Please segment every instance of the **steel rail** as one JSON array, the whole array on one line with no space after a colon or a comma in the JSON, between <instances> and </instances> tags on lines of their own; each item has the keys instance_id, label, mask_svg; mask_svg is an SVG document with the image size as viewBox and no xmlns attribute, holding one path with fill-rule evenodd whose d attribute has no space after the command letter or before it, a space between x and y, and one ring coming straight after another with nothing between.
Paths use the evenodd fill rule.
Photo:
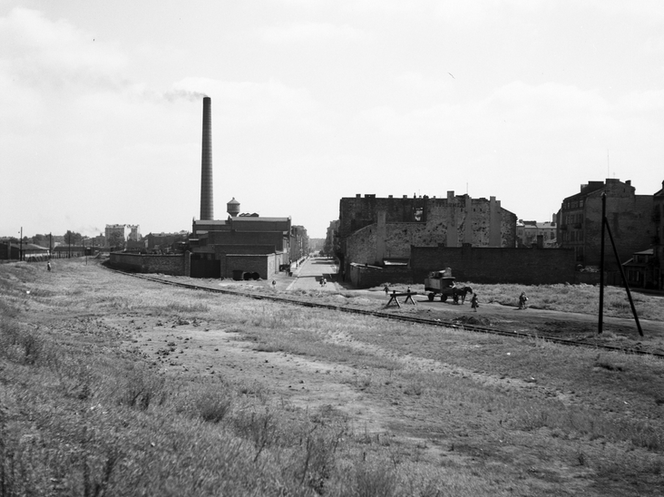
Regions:
<instances>
[{"instance_id":1,"label":"steel rail","mask_svg":"<svg viewBox=\"0 0 664 497\"><path fill-rule=\"evenodd\" d=\"M561 345L591 348L636 355L653 357L664 359L664 353L646 351L634 348L624 348L616 346L596 343L586 341L553 337L548 335L540 335L515 331L508 331L495 328L443 320L393 314L382 311L362 309L315 302L298 298L275 295L269 295L232 289L216 288L178 281L171 281L139 273L130 273L106 267L110 270L149 281L194 290L205 291L261 300L268 300L276 302L308 307L324 309L374 317L418 324L456 329L501 336L534 340L540 340Z\"/></svg>"}]
</instances>

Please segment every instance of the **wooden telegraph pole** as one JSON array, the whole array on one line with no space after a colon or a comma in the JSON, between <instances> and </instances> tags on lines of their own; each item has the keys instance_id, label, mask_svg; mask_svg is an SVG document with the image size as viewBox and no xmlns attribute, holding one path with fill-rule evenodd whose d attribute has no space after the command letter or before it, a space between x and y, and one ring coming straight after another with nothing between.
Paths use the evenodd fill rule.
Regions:
<instances>
[{"instance_id":1,"label":"wooden telegraph pole","mask_svg":"<svg viewBox=\"0 0 664 497\"><path fill-rule=\"evenodd\" d=\"M606 194L604 191L601 196L602 200L602 228L601 239L600 286L599 309L598 334L602 334L603 318L603 300L604 278L604 255L605 249L604 234L605 230L608 233L616 262L620 270L622 280L626 290L627 295L635 321L640 336L644 336L632 297L630 289L622 265L620 261L615 243L606 216Z\"/></svg>"}]
</instances>

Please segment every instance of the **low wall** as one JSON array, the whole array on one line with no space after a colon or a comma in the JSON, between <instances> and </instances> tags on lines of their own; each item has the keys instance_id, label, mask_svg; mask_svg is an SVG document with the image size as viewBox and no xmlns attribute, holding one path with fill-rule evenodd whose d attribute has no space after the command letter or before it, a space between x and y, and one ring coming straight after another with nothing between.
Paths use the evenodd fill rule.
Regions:
<instances>
[{"instance_id":1,"label":"low wall","mask_svg":"<svg viewBox=\"0 0 664 497\"><path fill-rule=\"evenodd\" d=\"M570 249L541 249L491 248L465 246L459 248L445 247L411 247L411 262L412 274L415 281L423 281L429 271L451 267L454 275L458 281L470 281L480 283L511 283L531 285L542 284L576 283L576 276L574 251Z\"/></svg>"},{"instance_id":2,"label":"low wall","mask_svg":"<svg viewBox=\"0 0 664 497\"><path fill-rule=\"evenodd\" d=\"M268 279L277 272L279 266L277 262L277 254L254 255L244 254L226 254L222 266L222 276L227 277L233 277L234 272L238 271L252 273L258 273L262 279Z\"/></svg>"},{"instance_id":3,"label":"low wall","mask_svg":"<svg viewBox=\"0 0 664 497\"><path fill-rule=\"evenodd\" d=\"M185 256L181 254L177 255L153 255L112 252L109 256L109 266L126 271L142 273L158 273L176 276L185 276Z\"/></svg>"},{"instance_id":4,"label":"low wall","mask_svg":"<svg viewBox=\"0 0 664 497\"><path fill-rule=\"evenodd\" d=\"M413 280L411 271L409 267L390 268L386 268L361 264L350 264L350 282L356 288L368 288L378 286L387 283L397 283L412 284Z\"/></svg>"}]
</instances>

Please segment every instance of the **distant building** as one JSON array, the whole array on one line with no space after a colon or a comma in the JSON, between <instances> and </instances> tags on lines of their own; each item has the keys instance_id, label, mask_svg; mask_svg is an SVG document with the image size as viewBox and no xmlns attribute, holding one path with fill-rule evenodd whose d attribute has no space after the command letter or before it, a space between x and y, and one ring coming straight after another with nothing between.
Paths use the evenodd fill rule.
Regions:
<instances>
[{"instance_id":1,"label":"distant building","mask_svg":"<svg viewBox=\"0 0 664 497\"><path fill-rule=\"evenodd\" d=\"M652 248L635 253L632 258L623 264L624 273L628 283L631 287L644 288L661 288L659 279L660 277L658 265L655 264L654 250Z\"/></svg>"},{"instance_id":2,"label":"distant building","mask_svg":"<svg viewBox=\"0 0 664 497\"><path fill-rule=\"evenodd\" d=\"M426 196L377 198L373 195L357 195L353 198L342 198L340 202L337 255L340 259L344 274L350 274L351 264L372 265L380 267L399 265L407 265L411 255L411 247L461 247L465 244L475 247L516 247L516 215L504 209L495 197L474 199L467 195L456 196L453 191L448 191L446 199Z\"/></svg>"},{"instance_id":3,"label":"distant building","mask_svg":"<svg viewBox=\"0 0 664 497\"><path fill-rule=\"evenodd\" d=\"M52 258L68 258L81 257L91 254L90 249L82 245L76 245L60 244L53 248L52 253Z\"/></svg>"},{"instance_id":4,"label":"distant building","mask_svg":"<svg viewBox=\"0 0 664 497\"><path fill-rule=\"evenodd\" d=\"M335 220L330 222L326 232L326 236L322 251L324 255L329 257L334 255L340 253L339 234L339 220Z\"/></svg>"},{"instance_id":5,"label":"distant building","mask_svg":"<svg viewBox=\"0 0 664 497\"><path fill-rule=\"evenodd\" d=\"M41 260L47 258L50 254L49 248L30 243L24 242L22 244L19 242L0 242L0 260L22 260L26 261Z\"/></svg>"},{"instance_id":6,"label":"distant building","mask_svg":"<svg viewBox=\"0 0 664 497\"><path fill-rule=\"evenodd\" d=\"M621 263L631 259L633 254L650 247L654 233L652 219L654 197L650 195L636 195L634 188L629 180L623 182L610 178L605 181L592 181L581 186L580 192L564 199L557 215L557 239L560 247L574 249L577 264L584 266L600 266L602 223L602 194L606 193L606 215ZM605 250L605 266L609 271L618 269L607 234Z\"/></svg>"},{"instance_id":7,"label":"distant building","mask_svg":"<svg viewBox=\"0 0 664 497\"><path fill-rule=\"evenodd\" d=\"M290 262L296 262L301 260L308 256L309 252L309 239L306 228L300 225L291 226L291 237L289 245L290 247Z\"/></svg>"},{"instance_id":8,"label":"distant building","mask_svg":"<svg viewBox=\"0 0 664 497\"><path fill-rule=\"evenodd\" d=\"M141 240L140 228L139 225L117 224L108 225L107 223L105 230L105 237L106 243L110 246L114 246L122 244L130 240L136 242Z\"/></svg>"},{"instance_id":9,"label":"distant building","mask_svg":"<svg viewBox=\"0 0 664 497\"><path fill-rule=\"evenodd\" d=\"M240 204L233 198L227 205L229 216L226 220L194 220L189 241L191 250L190 273L192 277L222 278L229 277L239 279L249 275L266 279L281 270L289 268L291 263L291 217L260 217L256 214L240 215Z\"/></svg>"},{"instance_id":10,"label":"distant building","mask_svg":"<svg viewBox=\"0 0 664 497\"><path fill-rule=\"evenodd\" d=\"M551 222L542 222L518 220L516 225L517 239L517 247L533 247L540 243L543 248L552 248L556 247L557 226L555 221Z\"/></svg>"},{"instance_id":11,"label":"distant building","mask_svg":"<svg viewBox=\"0 0 664 497\"><path fill-rule=\"evenodd\" d=\"M189 232L184 231L173 233L150 233L145 237L146 241L146 248L148 252L168 254L173 253L178 253L182 252L188 240Z\"/></svg>"},{"instance_id":12,"label":"distant building","mask_svg":"<svg viewBox=\"0 0 664 497\"><path fill-rule=\"evenodd\" d=\"M84 245L87 247L102 247L106 246L106 237L102 234L92 237L85 237L83 240Z\"/></svg>"},{"instance_id":13,"label":"distant building","mask_svg":"<svg viewBox=\"0 0 664 497\"><path fill-rule=\"evenodd\" d=\"M659 289L664 289L664 181L662 181L662 188L653 195L653 205L652 218L654 233L652 241L653 253L653 263L656 267L655 287Z\"/></svg>"}]
</instances>

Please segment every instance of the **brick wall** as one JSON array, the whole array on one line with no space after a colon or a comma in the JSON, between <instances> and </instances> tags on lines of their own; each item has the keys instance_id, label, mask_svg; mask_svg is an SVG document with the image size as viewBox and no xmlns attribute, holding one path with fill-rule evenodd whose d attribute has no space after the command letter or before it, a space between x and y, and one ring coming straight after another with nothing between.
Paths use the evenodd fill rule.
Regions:
<instances>
[{"instance_id":1,"label":"brick wall","mask_svg":"<svg viewBox=\"0 0 664 497\"><path fill-rule=\"evenodd\" d=\"M269 246L273 247L271 251L280 251L284 250L284 236L283 232L269 232L249 231L245 232L235 231L230 232L224 231L211 231L208 235L208 245L212 245L227 246L232 245L255 246Z\"/></svg>"},{"instance_id":2,"label":"brick wall","mask_svg":"<svg viewBox=\"0 0 664 497\"><path fill-rule=\"evenodd\" d=\"M185 275L185 256L180 254L176 255L150 255L119 253L111 253L109 259L109 266L126 271L130 271L142 273L158 273L179 276Z\"/></svg>"},{"instance_id":3,"label":"brick wall","mask_svg":"<svg viewBox=\"0 0 664 497\"><path fill-rule=\"evenodd\" d=\"M357 288L368 288L378 286L387 283L397 283L412 284L413 280L410 268L405 267L397 268L385 268L373 266L368 266L353 264L350 268L350 280L353 286Z\"/></svg>"},{"instance_id":4,"label":"brick wall","mask_svg":"<svg viewBox=\"0 0 664 497\"><path fill-rule=\"evenodd\" d=\"M341 251L338 255L342 259L344 273L350 271L350 263L381 265L384 258L409 259L411 246L424 246L435 247L441 244L450 247L461 247L465 242L480 247L516 247L516 216L503 208L494 197L473 199L467 195L455 196L453 192L448 192L447 198L430 198L425 196L416 198L377 198L371 195L341 199L340 206L339 237Z\"/></svg>"},{"instance_id":5,"label":"brick wall","mask_svg":"<svg viewBox=\"0 0 664 497\"><path fill-rule=\"evenodd\" d=\"M226 255L222 264L222 276L232 278L234 271L239 271L253 273L258 273L262 279L268 279L278 271L278 254L256 255L246 255L234 254L232 255Z\"/></svg>"},{"instance_id":6,"label":"brick wall","mask_svg":"<svg viewBox=\"0 0 664 497\"><path fill-rule=\"evenodd\" d=\"M459 281L470 281L480 283L504 283L537 284L574 283L576 276L575 270L574 251L569 249L543 249L489 248L465 246L460 248L442 247L411 247L411 266L414 282L423 281L429 271L451 267L454 275Z\"/></svg>"},{"instance_id":7,"label":"brick wall","mask_svg":"<svg viewBox=\"0 0 664 497\"><path fill-rule=\"evenodd\" d=\"M346 241L346 260L349 262L355 262L359 264L376 264L376 234L377 228L374 224L363 228L352 234Z\"/></svg>"}]
</instances>

